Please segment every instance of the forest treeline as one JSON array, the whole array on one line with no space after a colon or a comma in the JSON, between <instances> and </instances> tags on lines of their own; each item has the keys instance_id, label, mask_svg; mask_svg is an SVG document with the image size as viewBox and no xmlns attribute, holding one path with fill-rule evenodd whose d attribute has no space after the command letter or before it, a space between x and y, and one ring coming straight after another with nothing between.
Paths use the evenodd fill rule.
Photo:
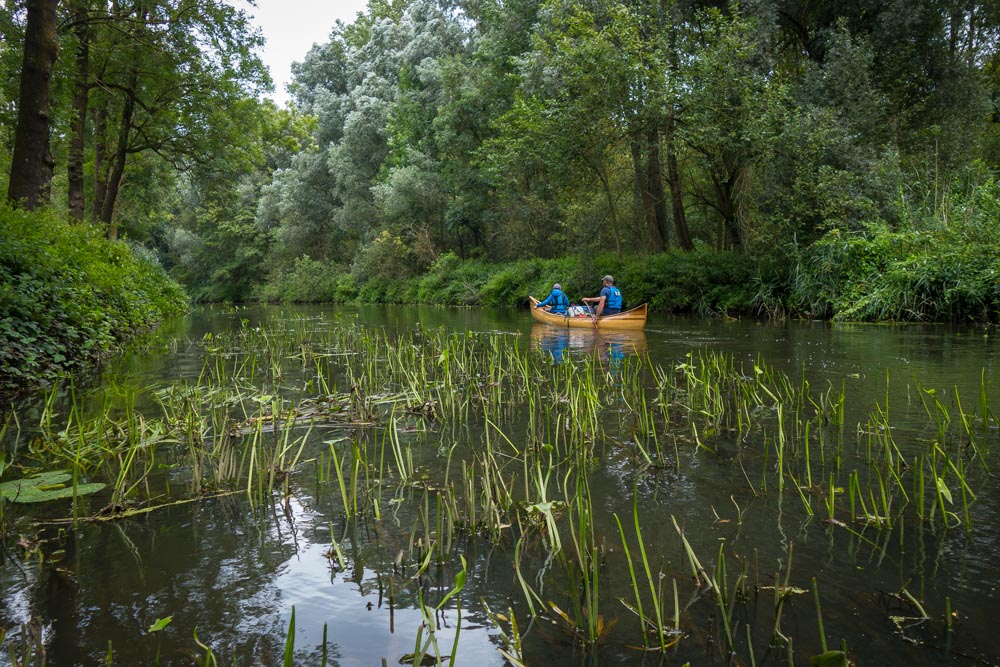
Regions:
<instances>
[{"instance_id":1,"label":"forest treeline","mask_svg":"<svg viewBox=\"0 0 1000 667\"><path fill-rule=\"evenodd\" d=\"M351 24L339 23L294 66L289 105L281 108L260 96L272 86L257 54L262 41L245 11L220 0L22 0L0 9L2 88L0 92L0 164L14 205L69 220L154 259L197 300L358 301L517 304L555 279L590 294L604 273L615 273L630 302L649 301L659 311L908 320L997 320L1000 316L1000 5L990 0L750 1L741 3L686 0L372 0Z\"/></svg>"}]
</instances>

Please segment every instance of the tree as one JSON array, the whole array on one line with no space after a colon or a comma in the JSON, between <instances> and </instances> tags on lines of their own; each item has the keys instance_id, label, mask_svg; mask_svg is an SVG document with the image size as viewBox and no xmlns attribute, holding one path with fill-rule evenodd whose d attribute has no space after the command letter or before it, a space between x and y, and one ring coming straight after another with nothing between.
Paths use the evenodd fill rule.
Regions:
<instances>
[{"instance_id":1,"label":"tree","mask_svg":"<svg viewBox=\"0 0 1000 667\"><path fill-rule=\"evenodd\" d=\"M77 53L74 83L72 138L68 163L70 210L73 217L81 217L84 209L83 167L88 113L92 108L94 143L94 200L92 217L106 227L109 238L117 236L116 210L130 155L152 152L174 169L185 170L210 162L212 154L228 144L247 145L237 140L247 117L234 113L243 97L256 94L270 83L254 51L263 41L258 31L251 29L245 13L221 1L199 2L192 0L140 0L93 6L86 0L76 0L68 30L76 37Z\"/></svg>"},{"instance_id":2,"label":"tree","mask_svg":"<svg viewBox=\"0 0 1000 667\"><path fill-rule=\"evenodd\" d=\"M678 136L690 150L699 172L693 182L692 192L696 198L716 212L723 224L719 247L741 248L747 239L754 162L762 153L767 137L757 120L766 116L770 95L777 83L768 64L765 46L753 20L737 13L727 15L715 9L699 13L687 32L686 57L682 67L687 89L683 99L683 110L678 129Z\"/></svg>"},{"instance_id":3,"label":"tree","mask_svg":"<svg viewBox=\"0 0 1000 667\"><path fill-rule=\"evenodd\" d=\"M49 147L50 103L50 79L59 48L56 31L56 14L57 0L27 0L27 25L25 35L23 62L21 70L17 127L8 188L8 198L31 209L47 201L55 164Z\"/></svg>"}]
</instances>

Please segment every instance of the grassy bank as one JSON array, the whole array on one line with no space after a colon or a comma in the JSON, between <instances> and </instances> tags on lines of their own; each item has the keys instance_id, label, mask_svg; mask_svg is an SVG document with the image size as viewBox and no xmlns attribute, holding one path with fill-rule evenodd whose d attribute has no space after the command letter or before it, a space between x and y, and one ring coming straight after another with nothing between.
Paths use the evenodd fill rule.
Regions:
<instances>
[{"instance_id":1,"label":"grassy bank","mask_svg":"<svg viewBox=\"0 0 1000 667\"><path fill-rule=\"evenodd\" d=\"M72 225L48 211L25 212L0 205L0 394L6 394L51 380L67 370L79 368L101 356L137 332L145 330L166 315L182 311L187 301L182 289L153 259L141 256L125 242L107 242L96 229L88 225Z\"/></svg>"},{"instance_id":2,"label":"grassy bank","mask_svg":"<svg viewBox=\"0 0 1000 667\"><path fill-rule=\"evenodd\" d=\"M627 308L647 301L656 312L689 313L719 316L758 313L772 307L774 285L783 283L775 268L740 253L724 253L703 249L690 253L677 251L651 256L636 256L619 259L613 254L553 259L529 259L506 263L496 263L478 259L462 260L453 254L441 255L425 273L416 276L382 275L368 279L307 258L299 259L291 269L274 274L259 296L266 301L311 302L415 303L461 306L467 305L520 307L527 305L527 294L545 297L554 282L559 282L572 300L598 294L604 273L614 275L625 296Z\"/></svg>"}]
</instances>

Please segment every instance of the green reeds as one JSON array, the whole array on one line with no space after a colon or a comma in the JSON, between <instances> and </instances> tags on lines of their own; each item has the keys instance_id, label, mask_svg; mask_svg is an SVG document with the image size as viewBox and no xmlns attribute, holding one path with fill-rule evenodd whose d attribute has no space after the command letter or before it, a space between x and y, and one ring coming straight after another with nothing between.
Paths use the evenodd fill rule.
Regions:
<instances>
[{"instance_id":1,"label":"green reeds","mask_svg":"<svg viewBox=\"0 0 1000 667\"><path fill-rule=\"evenodd\" d=\"M118 504L158 493L156 472L168 468L175 479L184 474L190 495L237 488L256 509L296 491L295 476L304 461L315 461L312 480L317 496L328 492L355 530L390 507L378 533L390 532L394 516L415 516L401 566L417 568L404 585L417 587L452 564L463 545L480 539L515 556L511 585L532 618L544 613L588 649L604 640L615 623L600 614L608 609L607 563L619 557L604 550L588 476L615 456L631 474L658 485L656 475L687 474L688 460L719 468L736 460L752 495L758 495L743 463L761 464L760 486L784 492L786 477L802 502L790 510L801 518L824 512L834 526L857 522L876 527L880 540L915 514L922 524L972 529L975 480L986 470L989 431L977 428L991 420L984 374L974 414L942 404L932 389L918 389L936 438L930 443L916 442L891 422L887 397L859 428L856 458L832 429L845 425L845 385L816 392L804 376L794 381L758 358L744 370L733 356L702 350L665 369L640 354L609 373L597 356L581 356L559 366L519 348L511 336L422 330L395 335L338 321L318 333L304 326L247 327L207 338L201 377L157 390L159 414L141 414L133 401L109 394L87 414L76 398L62 417L54 392L46 398L41 424L47 436L34 444L32 455L73 465L78 480L97 471L114 481L112 500ZM667 578L650 558L639 517L638 486L633 486L631 529L613 513L628 570L631 598L623 604L638 616L643 647L663 651L677 644L682 614L701 604L717 619L722 649L735 654L742 634L738 612L747 595L748 565L739 568L731 542L719 543L712 574L697 560L695 533L685 534L673 519L696 590L686 608L679 601L683 577ZM456 659L457 636L449 654L433 637L435 607L419 598L424 618L413 653ZM792 550L789 545L787 570L775 579L774 635L791 655L792 640L782 634L780 621L786 597L798 593L789 586ZM516 618L487 612L504 634L504 654L514 665L524 661ZM346 533L328 552L342 570L351 565ZM814 581L820 636L824 622ZM550 581L559 574L566 584L560 590ZM755 659L747 625L747 648Z\"/></svg>"},{"instance_id":2,"label":"green reeds","mask_svg":"<svg viewBox=\"0 0 1000 667\"><path fill-rule=\"evenodd\" d=\"M617 514L613 512L613 517L617 525L630 576L630 580L635 601L635 607L626 604L639 618L642 630L642 640L644 649L649 647L648 635L651 628L655 632L658 650L665 651L679 642L680 634L677 629L676 602L675 609L674 629L668 641L668 630L665 626L664 611L662 601L662 573L658 572L658 576L653 577L639 522L637 495L637 490L633 489L632 511L634 528L643 570L649 590L653 614L651 618L644 613L642 599L633 561L624 529ZM675 581L674 594L676 599L676 583Z\"/></svg>"}]
</instances>

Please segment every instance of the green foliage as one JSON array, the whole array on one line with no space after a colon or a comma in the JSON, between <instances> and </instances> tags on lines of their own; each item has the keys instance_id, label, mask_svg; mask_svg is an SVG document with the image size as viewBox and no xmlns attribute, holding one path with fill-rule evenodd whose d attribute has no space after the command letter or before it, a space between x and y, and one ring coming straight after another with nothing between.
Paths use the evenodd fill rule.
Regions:
<instances>
[{"instance_id":1,"label":"green foliage","mask_svg":"<svg viewBox=\"0 0 1000 667\"><path fill-rule=\"evenodd\" d=\"M35 503L92 494L103 489L106 485L102 483L92 483L78 484L74 487L71 474L62 470L55 470L41 472L26 478L0 483L0 499L5 499L19 503Z\"/></svg>"},{"instance_id":2,"label":"green foliage","mask_svg":"<svg viewBox=\"0 0 1000 667\"><path fill-rule=\"evenodd\" d=\"M383 231L373 240L361 248L357 254L351 268L351 272L359 286L363 286L372 281L398 280L411 277L417 273L418 261L413 251L404 241L402 237Z\"/></svg>"},{"instance_id":3,"label":"green foliage","mask_svg":"<svg viewBox=\"0 0 1000 667\"><path fill-rule=\"evenodd\" d=\"M740 252L721 252L701 247L692 252L672 251L650 256L632 257L619 261L610 256L599 256L593 260L602 269L593 277L593 296L600 290L600 278L605 272L613 275L625 298L626 309L647 301L654 312L687 313L722 316L755 313L762 309L770 310L773 304L761 301L760 294L763 285L778 279L771 268Z\"/></svg>"},{"instance_id":4,"label":"green foliage","mask_svg":"<svg viewBox=\"0 0 1000 667\"><path fill-rule=\"evenodd\" d=\"M893 230L884 225L871 225L859 232L844 233L837 229L831 230L802 254L793 286L791 300L794 307L817 316L851 320L948 321L971 319L994 321L1000 319L1000 186L992 180L965 193L949 196L929 218L927 211L901 210L901 218L919 222L920 226Z\"/></svg>"},{"instance_id":5,"label":"green foliage","mask_svg":"<svg viewBox=\"0 0 1000 667\"><path fill-rule=\"evenodd\" d=\"M49 211L23 212L0 206L0 392L10 391L52 378L108 351L114 345L185 307L186 299L181 287L167 276L160 266L136 254L126 243L105 241L93 227L69 225Z\"/></svg>"},{"instance_id":6,"label":"green foliage","mask_svg":"<svg viewBox=\"0 0 1000 667\"><path fill-rule=\"evenodd\" d=\"M296 259L291 269L278 269L270 276L268 281L261 289L259 295L262 300L271 302L326 303L337 303L354 300L356 289L353 275L344 272L343 268L331 262L321 262L305 256Z\"/></svg>"},{"instance_id":7,"label":"green foliage","mask_svg":"<svg viewBox=\"0 0 1000 667\"><path fill-rule=\"evenodd\" d=\"M740 253L718 252L703 248L691 253L676 251L650 256L630 256L620 260L612 254L544 260L538 258L498 264L478 259L463 260L452 253L442 254L426 273L416 278L383 277L370 279L355 290L351 274L335 272L336 268L303 258L297 261L295 271L273 275L263 294L268 300L382 303L418 303L459 306L525 307L528 294L544 299L557 281L573 302L599 293L603 274L612 273L625 295L627 308L647 301L655 311L664 312L721 315L771 311L781 298L767 291L768 286L783 283L781 274Z\"/></svg>"},{"instance_id":8,"label":"green foliage","mask_svg":"<svg viewBox=\"0 0 1000 667\"><path fill-rule=\"evenodd\" d=\"M417 291L417 300L421 303L442 305L446 304L466 306L480 303L480 292L489 276L488 264L480 260L462 260L453 253L444 253L433 263L428 273L419 280Z\"/></svg>"}]
</instances>

